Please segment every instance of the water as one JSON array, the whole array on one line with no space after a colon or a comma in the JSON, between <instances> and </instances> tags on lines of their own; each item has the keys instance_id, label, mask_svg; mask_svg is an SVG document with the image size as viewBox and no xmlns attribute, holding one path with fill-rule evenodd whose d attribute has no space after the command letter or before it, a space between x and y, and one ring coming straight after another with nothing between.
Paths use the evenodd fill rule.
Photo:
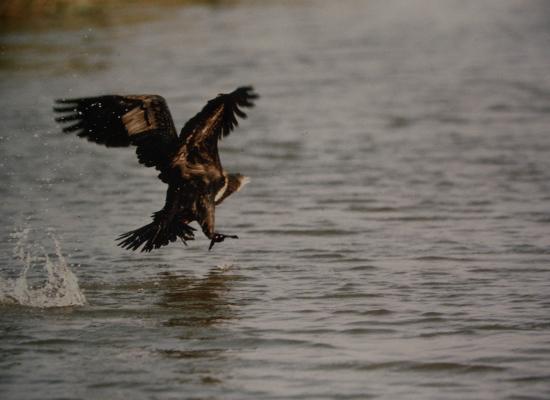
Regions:
<instances>
[{"instance_id":1,"label":"water","mask_svg":"<svg viewBox=\"0 0 550 400\"><path fill-rule=\"evenodd\" d=\"M30 226L38 235L54 228L68 269L78 278L78 291L87 299L84 306L38 308L5 303L1 308L0 391L4 399L129 399L366 399L546 399L550 390L550 119L550 6L545 1L349 1L235 2L137 9L149 17L122 23L119 17L84 20L79 27L21 29L4 33L0 107L0 195L0 271L4 281L12 282L21 276L24 263L14 257L12 234ZM253 84L263 98L220 149L225 168L251 176L252 182L217 209L217 226L240 237L207 251L209 241L200 237L187 248L178 243L149 254L130 253L115 246L116 235L147 223L150 214L163 206L165 188L152 171L139 166L131 149L108 149L59 133L51 112L53 98L111 93L159 93L166 97L179 127L211 97L244 84ZM46 254L56 249L50 240L43 241ZM43 262L31 266L40 279Z\"/></svg>"},{"instance_id":2,"label":"water","mask_svg":"<svg viewBox=\"0 0 550 400\"><path fill-rule=\"evenodd\" d=\"M36 243L29 238L30 229L26 228L20 232L13 233L12 238L17 240L14 250L14 258L19 260L23 268L20 276L15 279L0 279L0 304L6 305L10 304L41 308L81 306L86 304L86 299L79 286L78 281L63 255L60 244L56 237L50 233L55 249L56 261L52 261L44 248L40 247L41 253L37 255L35 251ZM43 264L43 271L46 275L42 283L35 264ZM29 283L32 278L36 283ZM33 276L29 273L35 272Z\"/></svg>"}]
</instances>

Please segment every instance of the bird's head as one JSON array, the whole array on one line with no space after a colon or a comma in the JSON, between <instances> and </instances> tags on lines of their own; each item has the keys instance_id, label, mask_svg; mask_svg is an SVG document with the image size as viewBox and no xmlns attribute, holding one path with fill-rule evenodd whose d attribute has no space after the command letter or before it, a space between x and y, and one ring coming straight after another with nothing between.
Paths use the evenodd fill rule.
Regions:
<instances>
[{"instance_id":1,"label":"bird's head","mask_svg":"<svg viewBox=\"0 0 550 400\"><path fill-rule=\"evenodd\" d=\"M230 195L241 190L243 186L250 182L250 178L238 173L233 174L227 174L226 176L227 180L224 188L220 190L216 196L215 203L217 206Z\"/></svg>"},{"instance_id":2,"label":"bird's head","mask_svg":"<svg viewBox=\"0 0 550 400\"><path fill-rule=\"evenodd\" d=\"M236 174L229 174L228 177L229 181L229 185L234 187L234 191L238 191L242 189L244 186L250 182L250 178L239 173L234 173Z\"/></svg>"}]
</instances>

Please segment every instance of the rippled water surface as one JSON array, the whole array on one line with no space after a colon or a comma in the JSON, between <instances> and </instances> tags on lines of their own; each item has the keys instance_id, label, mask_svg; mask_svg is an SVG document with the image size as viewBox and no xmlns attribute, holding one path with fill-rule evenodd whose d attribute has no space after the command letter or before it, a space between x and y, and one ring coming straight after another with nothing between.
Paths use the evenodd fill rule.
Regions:
<instances>
[{"instance_id":1,"label":"rippled water surface","mask_svg":"<svg viewBox=\"0 0 550 400\"><path fill-rule=\"evenodd\" d=\"M545 399L550 391L550 7L546 1L517 0L457 1L397 1L347 1L225 2L137 10L151 17L135 23L85 21L79 26L13 30L2 34L0 117L0 268L4 303L0 308L0 396L4 399L380 399ZM112 93L160 93L167 99L179 127L212 96L244 84L253 84L262 97L245 122L220 147L225 168L251 176L252 183L216 210L219 229L240 235L207 251L208 241L201 236L187 248L177 243L150 254L130 253L115 246L114 237L149 222L149 215L163 206L165 189L152 170L141 167L130 149L108 149L60 133L51 112L53 98ZM59 248L79 283L83 306L44 308L15 305L14 285L28 283L25 294L40 291L42 267L49 265L55 278L64 280L63 263L54 264ZM22 232L30 233L26 249L39 257L16 257Z\"/></svg>"}]
</instances>

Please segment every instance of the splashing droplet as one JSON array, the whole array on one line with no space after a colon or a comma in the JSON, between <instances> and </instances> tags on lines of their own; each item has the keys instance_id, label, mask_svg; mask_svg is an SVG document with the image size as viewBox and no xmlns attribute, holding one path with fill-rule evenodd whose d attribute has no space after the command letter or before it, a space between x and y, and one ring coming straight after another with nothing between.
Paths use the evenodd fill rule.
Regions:
<instances>
[{"instance_id":1,"label":"splashing droplet","mask_svg":"<svg viewBox=\"0 0 550 400\"><path fill-rule=\"evenodd\" d=\"M55 257L53 261L44 248L29 239L31 229L27 228L10 236L17 241L13 251L14 258L22 264L21 274L16 279L6 279L0 276L0 304L8 304L42 308L57 307L80 306L86 304L86 299L79 286L77 279L62 253L60 242L51 231L47 233L54 245ZM28 273L41 263L42 269L47 275L40 285L29 285ZM41 254L36 254L38 250Z\"/></svg>"}]
</instances>

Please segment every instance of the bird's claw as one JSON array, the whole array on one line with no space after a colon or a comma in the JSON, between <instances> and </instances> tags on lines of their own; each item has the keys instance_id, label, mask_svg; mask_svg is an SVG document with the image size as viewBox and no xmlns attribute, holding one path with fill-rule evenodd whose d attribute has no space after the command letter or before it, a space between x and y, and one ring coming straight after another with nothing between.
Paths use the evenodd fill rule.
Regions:
<instances>
[{"instance_id":1,"label":"bird's claw","mask_svg":"<svg viewBox=\"0 0 550 400\"><path fill-rule=\"evenodd\" d=\"M184 234L186 235L183 235L179 236L182 242L185 246L189 246L187 244L187 241L195 240L194 236L192 234L190 235Z\"/></svg>"},{"instance_id":2,"label":"bird's claw","mask_svg":"<svg viewBox=\"0 0 550 400\"><path fill-rule=\"evenodd\" d=\"M215 243L223 242L226 238L229 238L238 239L238 236L236 235L227 235L218 233L214 233L214 234L211 240L210 245L208 250L210 251L213 247Z\"/></svg>"}]
</instances>

